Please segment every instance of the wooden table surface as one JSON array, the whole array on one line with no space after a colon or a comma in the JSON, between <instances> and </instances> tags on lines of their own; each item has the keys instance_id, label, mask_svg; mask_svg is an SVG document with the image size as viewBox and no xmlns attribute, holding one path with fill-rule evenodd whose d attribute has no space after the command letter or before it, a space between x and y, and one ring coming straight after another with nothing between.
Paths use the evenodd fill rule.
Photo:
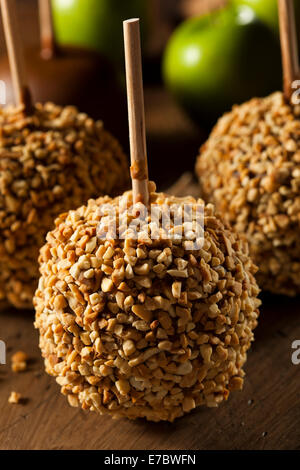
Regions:
<instances>
[{"instance_id":1,"label":"wooden table surface","mask_svg":"<svg viewBox=\"0 0 300 470\"><path fill-rule=\"evenodd\" d=\"M59 388L54 379L44 374L42 361L38 347L38 335L33 326L33 312L5 310L0 313L0 337L7 345L7 365L0 365L0 449L151 449L210 449L300 449L300 366L291 364L292 342L300 338L300 299L266 296L264 300L259 326L256 331L256 340L250 352L246 368L247 375L244 390L231 395L228 401L218 409L199 409L172 424L162 423L154 424L141 420L134 422L113 420L109 417L102 416L69 407L64 396L60 395ZM169 96L160 87L146 89L146 114L151 175L159 182L159 190L171 185L184 170L192 171L197 148L203 139L203 135L180 111ZM18 350L24 350L31 358L27 372L16 374L11 371L10 357ZM8 405L8 398L11 391L20 392L25 400L19 405ZM178 191L193 192L195 188L186 177L186 187ZM27 0L23 3L27 5L32 1Z\"/></svg>"},{"instance_id":2,"label":"wooden table surface","mask_svg":"<svg viewBox=\"0 0 300 470\"><path fill-rule=\"evenodd\" d=\"M250 352L246 368L247 375L244 390L231 395L228 401L217 409L199 409L173 423L151 423L141 420L134 422L123 420L113 420L109 417L98 415L69 407L65 398L60 393L55 380L44 373L38 347L38 335L33 326L33 312L4 311L0 316L0 337L6 342L8 350L8 364L0 367L0 449L103 449L107 450L168 449L204 449L208 450L225 449L300 449L300 391L299 384L300 366L293 365L291 361L291 344L293 340L300 339L299 308L299 300L270 297L265 299L259 326L256 331L256 340ZM11 373L10 362L11 355L20 349L28 353L31 359L28 371L20 374ZM20 392L25 400L24 404L10 405L7 400L12 390Z\"/></svg>"}]
</instances>

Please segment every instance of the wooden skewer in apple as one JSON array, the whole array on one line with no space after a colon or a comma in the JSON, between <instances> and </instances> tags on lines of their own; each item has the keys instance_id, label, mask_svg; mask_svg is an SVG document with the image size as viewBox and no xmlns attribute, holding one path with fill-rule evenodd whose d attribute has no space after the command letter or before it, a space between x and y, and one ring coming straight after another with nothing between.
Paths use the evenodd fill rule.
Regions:
<instances>
[{"instance_id":1,"label":"wooden skewer in apple","mask_svg":"<svg viewBox=\"0 0 300 470\"><path fill-rule=\"evenodd\" d=\"M149 202L147 153L146 146L145 118L141 56L140 34L139 19L131 19L124 21L124 40L125 56L126 74L127 90L130 143L131 167L131 174L134 202L141 202L147 207Z\"/></svg>"},{"instance_id":2,"label":"wooden skewer in apple","mask_svg":"<svg viewBox=\"0 0 300 470\"><path fill-rule=\"evenodd\" d=\"M13 86L16 104L20 105L24 105L25 112L30 112L32 108L32 103L26 73L23 53L22 44L20 39L19 30L17 26L16 12L14 0L1 0L1 6L3 19L3 23L6 41Z\"/></svg>"},{"instance_id":3,"label":"wooden skewer in apple","mask_svg":"<svg viewBox=\"0 0 300 470\"><path fill-rule=\"evenodd\" d=\"M293 0L278 0L279 23L280 27L280 39L282 55L283 79L284 93L287 100L290 100L293 90L292 84L299 76L298 44L297 39L295 16L295 10Z\"/></svg>"},{"instance_id":4,"label":"wooden skewer in apple","mask_svg":"<svg viewBox=\"0 0 300 470\"><path fill-rule=\"evenodd\" d=\"M53 20L52 15L51 0L39 0L39 13L40 33L41 55L43 59L47 60L52 59L55 54L56 47L55 42L53 27Z\"/></svg>"}]
</instances>

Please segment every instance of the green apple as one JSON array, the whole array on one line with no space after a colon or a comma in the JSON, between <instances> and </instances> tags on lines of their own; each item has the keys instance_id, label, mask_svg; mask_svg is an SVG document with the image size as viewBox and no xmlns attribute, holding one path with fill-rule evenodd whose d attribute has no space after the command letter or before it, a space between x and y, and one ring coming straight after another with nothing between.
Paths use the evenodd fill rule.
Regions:
<instances>
[{"instance_id":1,"label":"green apple","mask_svg":"<svg viewBox=\"0 0 300 470\"><path fill-rule=\"evenodd\" d=\"M231 0L231 4L235 6L239 6L243 5L252 8L258 18L271 28L276 34L279 34L278 6L278 0ZM294 0L295 14L297 26L297 30L298 30L300 34L300 0Z\"/></svg>"},{"instance_id":2,"label":"green apple","mask_svg":"<svg viewBox=\"0 0 300 470\"><path fill-rule=\"evenodd\" d=\"M278 29L278 15L277 0L232 0L232 4L236 6L245 5L251 7L259 19L260 19L273 29L277 31ZM300 0L296 0L297 3Z\"/></svg>"},{"instance_id":3,"label":"green apple","mask_svg":"<svg viewBox=\"0 0 300 470\"><path fill-rule=\"evenodd\" d=\"M201 17L190 19L180 25L171 37L164 53L163 66L163 75L168 88L182 105L196 120L210 124L214 122L223 112L229 110L233 104L242 102L254 96L263 96L281 87L281 71L280 48L272 32L256 18L254 12L248 7L228 7Z\"/></svg>"},{"instance_id":4,"label":"green apple","mask_svg":"<svg viewBox=\"0 0 300 470\"><path fill-rule=\"evenodd\" d=\"M58 44L76 46L89 48L100 52L108 57L114 62L120 63L123 57L123 29L122 21L131 17L137 17L141 18L141 28L143 32L147 26L147 2L138 0L52 0L53 18L55 36Z\"/></svg>"}]
</instances>

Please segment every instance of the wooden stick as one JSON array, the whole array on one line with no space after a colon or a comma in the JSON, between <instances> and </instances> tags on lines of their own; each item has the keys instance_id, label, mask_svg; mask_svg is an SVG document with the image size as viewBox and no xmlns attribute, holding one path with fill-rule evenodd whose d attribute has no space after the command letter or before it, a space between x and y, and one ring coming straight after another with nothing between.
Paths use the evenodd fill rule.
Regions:
<instances>
[{"instance_id":1,"label":"wooden stick","mask_svg":"<svg viewBox=\"0 0 300 470\"><path fill-rule=\"evenodd\" d=\"M131 19L123 22L124 34L127 92L130 142L131 164L131 174L134 203L141 202L147 206L149 202L148 175L148 170L146 144L145 120L142 69L139 19Z\"/></svg>"},{"instance_id":2,"label":"wooden stick","mask_svg":"<svg viewBox=\"0 0 300 470\"><path fill-rule=\"evenodd\" d=\"M296 29L295 14L293 0L278 0L278 9L280 29L280 37L282 58L283 76L284 96L285 94L286 99L290 100L292 93L292 82L298 78L299 69L297 36Z\"/></svg>"},{"instance_id":3,"label":"wooden stick","mask_svg":"<svg viewBox=\"0 0 300 470\"><path fill-rule=\"evenodd\" d=\"M25 67L21 41L19 35L19 30L17 22L15 3L15 0L1 0L1 4L3 23L6 42L11 72L16 104L20 105L24 105L25 112L30 112L31 108L31 97L25 72Z\"/></svg>"},{"instance_id":4,"label":"wooden stick","mask_svg":"<svg viewBox=\"0 0 300 470\"><path fill-rule=\"evenodd\" d=\"M41 54L42 58L47 60L52 58L55 54L55 43L53 27L52 11L51 4L51 0L39 0L39 12L40 34Z\"/></svg>"}]
</instances>

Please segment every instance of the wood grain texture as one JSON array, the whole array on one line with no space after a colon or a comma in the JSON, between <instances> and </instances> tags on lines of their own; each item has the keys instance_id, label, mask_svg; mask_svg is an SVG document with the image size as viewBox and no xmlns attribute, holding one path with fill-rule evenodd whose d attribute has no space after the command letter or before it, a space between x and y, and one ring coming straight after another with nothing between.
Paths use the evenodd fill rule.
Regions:
<instances>
[{"instance_id":1,"label":"wood grain texture","mask_svg":"<svg viewBox=\"0 0 300 470\"><path fill-rule=\"evenodd\" d=\"M300 449L300 366L293 365L291 361L291 344L293 340L300 339L300 324L299 299L292 300L283 298L267 297L264 302L259 326L256 331L256 340L250 352L246 368L247 376L244 390L231 395L228 401L218 409L199 409L172 424L164 423L149 423L143 420L132 422L125 420L113 420L109 417L98 415L69 407L64 396L60 395L59 388L54 379L43 372L43 366L38 347L38 336L32 325L33 319L32 312L5 311L0 314L0 338L4 340L8 347L8 364L0 367L0 449L103 449L107 450L122 449L210 449ZM27 372L20 374L13 374L10 369L10 356L19 349L28 353L32 359ZM21 405L9 405L7 401L11 390L20 392L27 401Z\"/></svg>"}]
</instances>

